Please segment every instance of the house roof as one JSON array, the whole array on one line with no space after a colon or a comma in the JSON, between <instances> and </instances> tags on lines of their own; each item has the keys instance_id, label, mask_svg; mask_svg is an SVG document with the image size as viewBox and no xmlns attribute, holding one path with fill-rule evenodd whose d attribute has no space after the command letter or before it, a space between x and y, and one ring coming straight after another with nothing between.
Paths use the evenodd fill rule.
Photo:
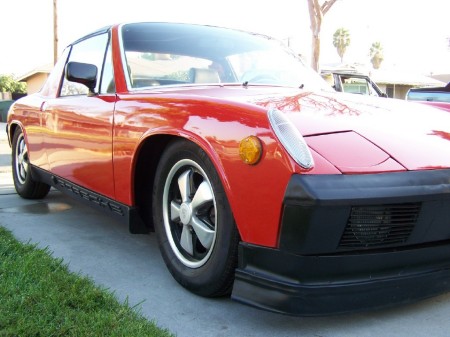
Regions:
<instances>
[{"instance_id":1,"label":"house roof","mask_svg":"<svg viewBox=\"0 0 450 337\"><path fill-rule=\"evenodd\" d=\"M19 77L18 80L20 82L25 82L30 78L40 73L49 74L53 68L53 64L49 63L38 67Z\"/></svg>"},{"instance_id":2,"label":"house roof","mask_svg":"<svg viewBox=\"0 0 450 337\"><path fill-rule=\"evenodd\" d=\"M371 70L369 75L375 83L380 84L389 84L411 86L444 86L446 83L430 77L421 74L408 71L388 70L384 70L379 69L375 70Z\"/></svg>"},{"instance_id":3,"label":"house roof","mask_svg":"<svg viewBox=\"0 0 450 337\"><path fill-rule=\"evenodd\" d=\"M448 82L443 82L439 80L413 71L409 71L389 69L374 69L370 66L363 64L353 63L355 64L343 64L323 65L323 71L342 71L358 73L368 75L375 83L379 84L402 85L414 87L419 86L443 86Z\"/></svg>"},{"instance_id":4,"label":"house roof","mask_svg":"<svg viewBox=\"0 0 450 337\"><path fill-rule=\"evenodd\" d=\"M450 73L446 74L433 74L432 77L433 78L437 80L442 81L446 83L449 83L450 81Z\"/></svg>"}]
</instances>

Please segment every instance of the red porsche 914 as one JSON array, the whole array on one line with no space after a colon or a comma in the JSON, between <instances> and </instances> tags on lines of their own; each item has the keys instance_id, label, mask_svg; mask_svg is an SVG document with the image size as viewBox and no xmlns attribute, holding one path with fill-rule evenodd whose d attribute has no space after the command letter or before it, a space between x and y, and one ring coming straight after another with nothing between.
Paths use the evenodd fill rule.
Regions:
<instances>
[{"instance_id":1,"label":"red porsche 914","mask_svg":"<svg viewBox=\"0 0 450 337\"><path fill-rule=\"evenodd\" d=\"M96 207L128 225L132 233L156 233L162 256L173 277L184 287L197 294L210 297L231 294L232 299L263 309L295 315L321 315L371 309L414 301L450 291L450 113L420 104L334 92L319 75L303 64L299 57L276 40L263 35L218 27L172 23L130 23L106 27L76 41L65 49L41 91L14 102L8 114L7 132L12 150L13 179L17 193L24 198L45 198L51 186Z\"/></svg>"}]
</instances>

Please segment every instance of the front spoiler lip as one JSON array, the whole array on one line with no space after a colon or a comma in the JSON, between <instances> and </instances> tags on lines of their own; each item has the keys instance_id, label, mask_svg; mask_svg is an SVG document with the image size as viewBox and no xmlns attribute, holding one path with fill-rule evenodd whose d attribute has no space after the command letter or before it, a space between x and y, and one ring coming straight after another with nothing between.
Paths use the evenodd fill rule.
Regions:
<instances>
[{"instance_id":1,"label":"front spoiler lip","mask_svg":"<svg viewBox=\"0 0 450 337\"><path fill-rule=\"evenodd\" d=\"M232 299L239 302L261 309L282 314L297 316L323 316L365 311L390 307L414 302L441 294L450 291L450 244L434 247L429 247L402 252L400 258L394 264L400 265L413 263L417 259L423 263L423 256L428 256L430 264L421 265L410 270L406 266L403 271L399 266L398 271L380 275L378 270L372 275L361 277L357 272L358 265L369 263L374 258L393 259L397 252L378 254L364 254L357 256L296 256L284 253L279 250L249 245L242 242L240 246L240 259L244 256L246 260L236 271ZM344 269L348 269L348 263L353 264L349 269L355 268L355 274L348 270L340 275L333 275L337 280L314 280L314 272L310 270L305 270L307 281L303 282L297 278L273 271L265 262L263 267L257 261L261 258L268 258L267 253L275 258L268 264L285 264L287 268L294 269L301 266L310 269L315 265L321 265L326 258L342 258L341 265ZM422 260L417 256L422 255ZM293 264L296 258L297 264Z\"/></svg>"},{"instance_id":2,"label":"front spoiler lip","mask_svg":"<svg viewBox=\"0 0 450 337\"><path fill-rule=\"evenodd\" d=\"M293 175L285 192L283 214L278 247L273 249L242 242L239 247L239 261L232 296L234 300L267 310L285 314L304 316L317 316L377 309L416 301L450 291L450 229L448 225L450 198L450 169L359 175ZM340 249L339 244L347 224L351 208L356 205L378 205L421 202L423 215L419 215L413 231L402 243L382 245L368 248ZM301 210L298 212L287 212L287 210Z\"/></svg>"}]
</instances>

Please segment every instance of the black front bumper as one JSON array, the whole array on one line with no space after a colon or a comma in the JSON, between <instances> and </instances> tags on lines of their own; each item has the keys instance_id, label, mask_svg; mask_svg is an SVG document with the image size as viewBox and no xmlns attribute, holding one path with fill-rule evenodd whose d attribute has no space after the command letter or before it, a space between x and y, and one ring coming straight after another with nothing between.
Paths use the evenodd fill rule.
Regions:
<instances>
[{"instance_id":1,"label":"black front bumper","mask_svg":"<svg viewBox=\"0 0 450 337\"><path fill-rule=\"evenodd\" d=\"M332 175L312 176L293 176L286 192L278 250L244 243L240 245L239 262L232 296L235 300L267 310L294 315L324 315L380 308L410 302L440 294L450 290L450 170L409 172L346 176Z\"/></svg>"}]
</instances>

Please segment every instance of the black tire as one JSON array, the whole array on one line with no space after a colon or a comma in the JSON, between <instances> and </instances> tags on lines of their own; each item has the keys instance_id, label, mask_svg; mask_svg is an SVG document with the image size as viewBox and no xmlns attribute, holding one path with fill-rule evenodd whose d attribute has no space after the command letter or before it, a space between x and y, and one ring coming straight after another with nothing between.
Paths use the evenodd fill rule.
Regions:
<instances>
[{"instance_id":1,"label":"black tire","mask_svg":"<svg viewBox=\"0 0 450 337\"><path fill-rule=\"evenodd\" d=\"M157 169L153 191L153 212L155 229L162 256L169 270L173 276L183 287L201 296L214 297L226 295L231 292L237 260L237 250L239 237L231 210L219 177L212 163L204 151L192 143L185 141L175 141L168 146L162 157Z\"/></svg>"},{"instance_id":2,"label":"black tire","mask_svg":"<svg viewBox=\"0 0 450 337\"><path fill-rule=\"evenodd\" d=\"M48 193L50 189L50 186L44 183L33 180L31 173L31 166L29 162L28 149L23 132L20 129L15 132L12 143L12 169L14 185L17 193L22 197L28 199L40 199L45 197Z\"/></svg>"}]
</instances>

